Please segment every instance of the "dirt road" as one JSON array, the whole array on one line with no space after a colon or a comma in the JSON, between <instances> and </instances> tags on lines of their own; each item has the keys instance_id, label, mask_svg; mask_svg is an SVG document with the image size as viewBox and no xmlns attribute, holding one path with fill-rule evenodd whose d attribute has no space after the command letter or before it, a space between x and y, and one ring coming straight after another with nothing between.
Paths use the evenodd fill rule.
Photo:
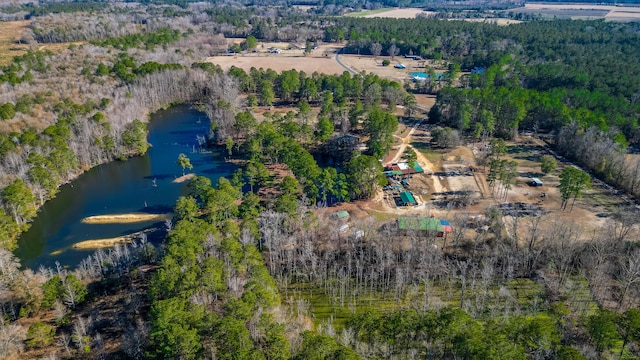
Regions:
<instances>
[{"instance_id":1,"label":"dirt road","mask_svg":"<svg viewBox=\"0 0 640 360\"><path fill-rule=\"evenodd\" d=\"M411 139L411 135L415 132L416 128L420 126L425 120L424 118L417 123L411 127L410 131L403 137L405 138L395 135L394 137L401 139L402 143L398 149L397 153L395 155L389 162L392 163L397 163L400 159L405 151L407 147L414 148L410 145ZM417 154L420 151L416 151Z\"/></svg>"}]
</instances>

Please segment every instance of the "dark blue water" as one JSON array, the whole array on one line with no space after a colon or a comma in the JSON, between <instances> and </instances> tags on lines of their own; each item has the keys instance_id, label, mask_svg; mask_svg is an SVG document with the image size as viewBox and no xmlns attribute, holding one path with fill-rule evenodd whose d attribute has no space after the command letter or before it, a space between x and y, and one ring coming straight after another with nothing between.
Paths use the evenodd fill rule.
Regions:
<instances>
[{"instance_id":1,"label":"dark blue water","mask_svg":"<svg viewBox=\"0 0 640 360\"><path fill-rule=\"evenodd\" d=\"M23 266L36 269L41 265L53 267L57 260L61 265L74 267L94 250L72 250L72 244L86 240L108 238L129 234L150 227L163 225L152 222L128 224L84 224L81 220L87 216L136 212L164 213L170 211L178 197L186 192L187 182L180 184L171 182L182 174L182 168L176 163L179 153L187 154L194 168L190 172L209 177L214 184L220 176L228 176L235 169L233 165L224 162L222 153L215 151L211 153L193 152L198 147L197 135L205 136L209 131L209 120L205 114L194 110L185 105L179 105L156 113L151 116L148 141L152 146L146 155L122 161L117 161L95 167L61 188L59 193L42 207L28 232L21 236L16 254L21 259Z\"/></svg>"}]
</instances>

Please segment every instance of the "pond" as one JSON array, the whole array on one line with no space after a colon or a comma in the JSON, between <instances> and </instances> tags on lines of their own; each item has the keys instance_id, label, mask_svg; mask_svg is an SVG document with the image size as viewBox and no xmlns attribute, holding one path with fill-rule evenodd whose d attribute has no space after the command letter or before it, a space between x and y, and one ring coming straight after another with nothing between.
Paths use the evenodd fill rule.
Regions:
<instances>
[{"instance_id":1,"label":"pond","mask_svg":"<svg viewBox=\"0 0 640 360\"><path fill-rule=\"evenodd\" d=\"M224 154L218 149L203 151L199 147L197 138L208 134L210 121L206 115L191 108L187 105L178 105L151 115L148 142L152 145L147 154L124 161L115 161L92 168L70 183L62 186L55 198L44 204L28 231L21 236L16 253L24 267L36 270L41 266L52 267L58 261L62 266L75 267L95 249L81 250L73 248L74 244L87 240L112 238L126 235L152 227L162 228L164 221L152 220L144 222L127 223L89 224L82 221L85 217L143 212L150 213L169 213L179 196L186 193L188 181L175 184L174 179L182 176L182 168L177 164L178 154L185 153L194 167L190 172L209 177L215 185L219 177L230 175L235 169L234 165L224 162Z\"/></svg>"}]
</instances>

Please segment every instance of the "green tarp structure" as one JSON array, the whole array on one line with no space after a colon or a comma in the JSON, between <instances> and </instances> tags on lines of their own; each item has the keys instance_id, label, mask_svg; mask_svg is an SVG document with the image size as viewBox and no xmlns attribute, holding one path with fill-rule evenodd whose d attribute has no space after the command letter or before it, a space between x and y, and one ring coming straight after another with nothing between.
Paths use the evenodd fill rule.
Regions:
<instances>
[{"instance_id":1,"label":"green tarp structure","mask_svg":"<svg viewBox=\"0 0 640 360\"><path fill-rule=\"evenodd\" d=\"M426 217L398 217L398 223L399 229L404 230L413 230L434 231L443 232L443 227L441 224L439 219Z\"/></svg>"},{"instance_id":2,"label":"green tarp structure","mask_svg":"<svg viewBox=\"0 0 640 360\"><path fill-rule=\"evenodd\" d=\"M400 195L401 200L403 204L408 205L417 204L417 203L413 196L410 192L401 192Z\"/></svg>"},{"instance_id":3,"label":"green tarp structure","mask_svg":"<svg viewBox=\"0 0 640 360\"><path fill-rule=\"evenodd\" d=\"M424 170L419 163L415 162L413 169L417 172L420 173L424 172Z\"/></svg>"},{"instance_id":4,"label":"green tarp structure","mask_svg":"<svg viewBox=\"0 0 640 360\"><path fill-rule=\"evenodd\" d=\"M349 213L347 211L343 210L342 210L335 213L335 216L340 219L343 219L349 216Z\"/></svg>"}]
</instances>

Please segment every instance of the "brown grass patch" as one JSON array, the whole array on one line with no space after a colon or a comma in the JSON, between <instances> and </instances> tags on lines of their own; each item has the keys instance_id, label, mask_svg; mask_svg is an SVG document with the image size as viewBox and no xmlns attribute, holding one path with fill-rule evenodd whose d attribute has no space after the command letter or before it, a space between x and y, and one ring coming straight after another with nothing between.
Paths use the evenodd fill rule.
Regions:
<instances>
[{"instance_id":1,"label":"brown grass patch","mask_svg":"<svg viewBox=\"0 0 640 360\"><path fill-rule=\"evenodd\" d=\"M296 45L302 48L289 48L291 44L285 43L262 43L256 48L256 52L250 52L239 54L216 56L209 57L206 61L220 65L225 72L232 66L236 66L247 71L253 67L266 69L270 68L278 72L294 69L300 71L304 71L309 74L316 72L328 74L341 74L346 70L335 61L335 54L339 46L333 45L323 45L312 51L309 55L305 56L302 49L305 45ZM266 52L269 47L281 49L281 53L277 54Z\"/></svg>"},{"instance_id":2,"label":"brown grass patch","mask_svg":"<svg viewBox=\"0 0 640 360\"><path fill-rule=\"evenodd\" d=\"M364 18L397 18L395 19L404 18L416 18L419 14L430 15L435 14L435 12L425 11L419 8L402 8L400 9L395 9L387 11L377 13L373 13L362 16Z\"/></svg>"},{"instance_id":3,"label":"brown grass patch","mask_svg":"<svg viewBox=\"0 0 640 360\"><path fill-rule=\"evenodd\" d=\"M30 45L18 43L22 37L23 33L27 29L31 22L30 20L19 20L21 21L0 22L0 65L6 65L10 63L15 56L23 55L30 49ZM55 43L39 44L36 50L43 51L48 50L56 52L66 49L71 45L81 45L86 42L68 42L66 43Z\"/></svg>"},{"instance_id":4,"label":"brown grass patch","mask_svg":"<svg viewBox=\"0 0 640 360\"><path fill-rule=\"evenodd\" d=\"M109 248L115 246L115 244L122 244L127 243L132 241L132 237L128 236L122 236L120 237L110 238L104 239L100 239L88 240L76 243L72 246L74 249L89 250L97 249L102 248Z\"/></svg>"},{"instance_id":5,"label":"brown grass patch","mask_svg":"<svg viewBox=\"0 0 640 360\"><path fill-rule=\"evenodd\" d=\"M436 95L424 94L415 94L416 102L417 100L417 105L430 109L434 104L435 106L436 99Z\"/></svg>"},{"instance_id":6,"label":"brown grass patch","mask_svg":"<svg viewBox=\"0 0 640 360\"><path fill-rule=\"evenodd\" d=\"M25 44L20 44L16 43L20 40L25 29L27 28L31 21L27 20L22 20L20 21L0 22L0 65L5 65L11 62L11 59L16 56L26 53L29 47Z\"/></svg>"}]
</instances>

